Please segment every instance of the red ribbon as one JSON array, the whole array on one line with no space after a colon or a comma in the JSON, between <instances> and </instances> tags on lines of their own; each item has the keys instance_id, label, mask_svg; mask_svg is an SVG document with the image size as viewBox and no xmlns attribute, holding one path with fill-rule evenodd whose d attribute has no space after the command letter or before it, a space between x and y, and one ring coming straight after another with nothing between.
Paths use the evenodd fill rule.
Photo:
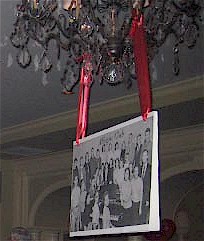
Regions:
<instances>
[{"instance_id":1,"label":"red ribbon","mask_svg":"<svg viewBox=\"0 0 204 241\"><path fill-rule=\"evenodd\" d=\"M79 144L81 138L85 137L86 133L88 118L88 109L90 93L90 89L92 81L92 72L91 55L86 53L82 56L83 64L81 71L80 83L80 87L78 101L78 117L77 124L76 139L76 143Z\"/></svg>"},{"instance_id":2,"label":"red ribbon","mask_svg":"<svg viewBox=\"0 0 204 241\"><path fill-rule=\"evenodd\" d=\"M144 19L143 15L139 16L138 15L136 10L133 10L133 19L131 28L129 34L133 41L133 45L135 64L135 69L137 77L138 86L139 90L140 106L142 114L143 120L147 120L148 114L152 108L151 94L150 85L150 78L148 66L147 47L145 32L144 27Z\"/></svg>"}]
</instances>

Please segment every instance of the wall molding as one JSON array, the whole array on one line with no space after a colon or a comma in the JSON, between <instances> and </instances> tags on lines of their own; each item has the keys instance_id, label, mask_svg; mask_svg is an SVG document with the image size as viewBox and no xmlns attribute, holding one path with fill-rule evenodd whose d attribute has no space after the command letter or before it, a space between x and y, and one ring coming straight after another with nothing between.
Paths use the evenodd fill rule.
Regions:
<instances>
[{"instance_id":1,"label":"wall molding","mask_svg":"<svg viewBox=\"0 0 204 241\"><path fill-rule=\"evenodd\" d=\"M57 114L49 117L43 118L33 121L28 122L8 128L2 129L1 134L1 138L0 143L3 144L13 141L20 140L58 131L70 128L76 128L77 113L77 109ZM198 76L190 79L159 87L153 89L153 107L154 109L196 99L204 96L203 92L204 88L203 82L204 76ZM118 117L136 113L139 113L140 111L139 99L138 94L133 94L110 100L91 105L89 112L89 124L94 123L105 120Z\"/></svg>"},{"instance_id":2,"label":"wall molding","mask_svg":"<svg viewBox=\"0 0 204 241\"><path fill-rule=\"evenodd\" d=\"M68 179L64 179L66 180L61 180L57 182L54 184L48 186L44 191L40 193L36 199L36 200L32 206L29 213L28 224L29 227L34 227L35 225L35 219L36 213L40 205L44 200L47 196L55 191L59 190L59 189L64 187L68 187Z\"/></svg>"},{"instance_id":3,"label":"wall molding","mask_svg":"<svg viewBox=\"0 0 204 241\"><path fill-rule=\"evenodd\" d=\"M161 182L162 182L176 175L184 173L189 171L204 170L203 157L204 156L200 156L196 158L194 158L194 160L174 166L165 170L161 173ZM204 155L204 152L203 153Z\"/></svg>"},{"instance_id":4,"label":"wall molding","mask_svg":"<svg viewBox=\"0 0 204 241\"><path fill-rule=\"evenodd\" d=\"M199 187L204 185L204 182L202 182L194 186L186 192L185 192L177 203L174 209L172 217L173 217L173 220L175 220L176 215L177 211L179 211L178 209L182 202L190 193L194 191Z\"/></svg>"}]
</instances>

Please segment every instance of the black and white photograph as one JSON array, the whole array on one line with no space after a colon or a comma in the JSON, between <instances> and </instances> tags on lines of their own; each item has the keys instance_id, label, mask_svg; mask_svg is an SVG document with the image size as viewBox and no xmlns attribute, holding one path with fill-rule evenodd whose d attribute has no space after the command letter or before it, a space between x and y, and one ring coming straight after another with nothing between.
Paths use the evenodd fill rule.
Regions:
<instances>
[{"instance_id":1,"label":"black and white photograph","mask_svg":"<svg viewBox=\"0 0 204 241\"><path fill-rule=\"evenodd\" d=\"M133 119L89 136L80 140L80 144L73 143L73 149L72 182L71 199L70 222L70 237L107 234L128 233L154 231L159 230L159 208L158 175L158 119L157 112L154 111L149 114L146 121L139 117Z\"/></svg>"}]
</instances>

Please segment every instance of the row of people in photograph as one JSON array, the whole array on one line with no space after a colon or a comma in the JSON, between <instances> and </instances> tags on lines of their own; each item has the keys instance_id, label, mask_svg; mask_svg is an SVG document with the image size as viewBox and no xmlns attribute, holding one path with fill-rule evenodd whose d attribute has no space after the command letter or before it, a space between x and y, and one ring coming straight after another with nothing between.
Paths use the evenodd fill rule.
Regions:
<instances>
[{"instance_id":1,"label":"row of people in photograph","mask_svg":"<svg viewBox=\"0 0 204 241\"><path fill-rule=\"evenodd\" d=\"M152 143L150 139L150 130L148 127L145 131L144 143L142 143L142 138L141 133L135 137L136 141L134 144L133 139L134 139L132 133L129 134L127 148L124 139L119 146L119 141L115 142L115 147L116 148L112 149L112 141L107 145L103 144L100 151L98 147L95 152L92 146L90 155L88 151L86 151L84 158L82 154L79 159L75 158L73 165L73 175L79 175L79 181L84 178L87 190L89 189L90 185L90 180L94 178L92 177L97 174L101 180L101 182L109 182L111 181L106 179L108 178L112 179L114 169L116 173L120 167L125 165L126 166L130 165L130 170L132 167L139 166L139 175L141 170L142 165L141 154L145 148L148 152L149 157L148 161L150 165L151 163Z\"/></svg>"}]
</instances>

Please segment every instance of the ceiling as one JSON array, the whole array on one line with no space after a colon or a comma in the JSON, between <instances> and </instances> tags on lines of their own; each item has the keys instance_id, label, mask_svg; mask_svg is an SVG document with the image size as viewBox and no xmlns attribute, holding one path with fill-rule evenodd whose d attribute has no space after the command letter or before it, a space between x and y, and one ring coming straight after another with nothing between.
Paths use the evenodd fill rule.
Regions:
<instances>
[{"instance_id":1,"label":"ceiling","mask_svg":"<svg viewBox=\"0 0 204 241\"><path fill-rule=\"evenodd\" d=\"M60 79L63 72L63 65L66 60L66 52L62 52L61 68L61 72L57 70L55 61L52 71L46 77L48 81L43 80L43 75L41 71L36 71L33 64L25 69L20 68L16 62L16 55L18 50L13 47L8 39L13 29L13 25L15 21L15 6L19 1L13 1L9 0L5 1L1 0L1 29L0 43L1 49L1 56L0 60L1 64L1 96L0 100L1 104L1 127L2 133L13 128L17 128L32 123L36 123L41 120L47 120L47 126L52 118L56 118L64 113L67 114L77 109L77 100L78 86L74 87L75 94L67 96L61 93ZM154 97L154 89L179 83L179 82L193 78L203 78L203 65L204 61L203 46L203 25L200 25L201 33L196 45L194 49L189 49L185 46L180 46L180 73L177 77L172 73L173 51L174 40L171 36L162 47L150 66L153 95ZM68 124L60 130L55 130L21 139L17 137L16 140L6 141L6 137L2 142L1 149L3 159L17 158L32 155L41 154L54 151L64 150L71 147L71 144L75 137L75 124ZM194 96L189 100L182 103L173 103L169 102L168 106L160 106L161 129L167 129L196 124L203 122L203 104L202 95L199 96ZM136 83L133 83L132 88L128 89L122 84L115 87L104 84L101 86L96 79L91 91L90 105L92 106L121 98L131 96L137 92L137 88ZM130 114L123 112L114 117L106 117L106 121L97 121L89 126L89 133L91 133L128 119L135 115L133 110ZM34 60L35 54L40 55L40 48L30 43L31 52ZM52 49L52 59L55 60L55 51ZM169 98L172 96L167 96L164 98ZM169 122L169 116L171 117Z\"/></svg>"}]
</instances>

